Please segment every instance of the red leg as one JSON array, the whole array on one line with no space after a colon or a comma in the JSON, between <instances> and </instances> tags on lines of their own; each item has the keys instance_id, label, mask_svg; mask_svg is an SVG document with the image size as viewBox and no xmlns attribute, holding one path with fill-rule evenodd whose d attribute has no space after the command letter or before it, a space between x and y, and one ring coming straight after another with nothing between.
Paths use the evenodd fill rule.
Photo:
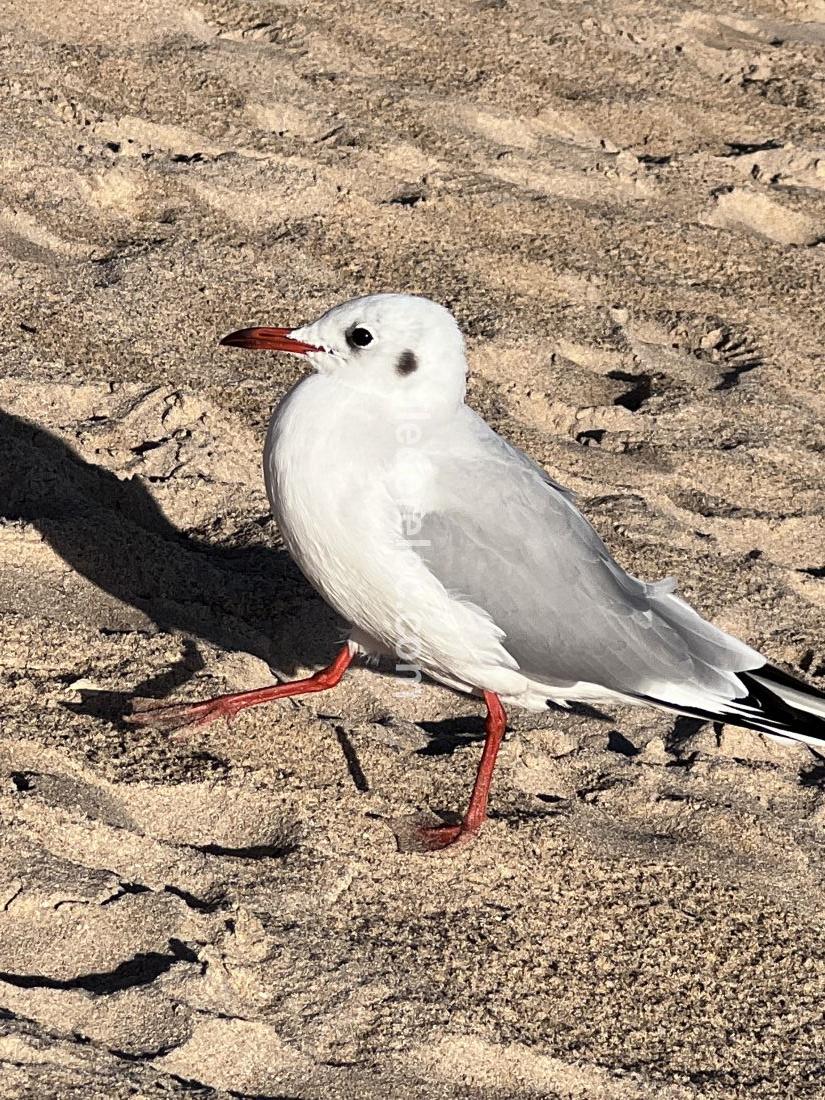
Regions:
<instances>
[{"instance_id":1,"label":"red leg","mask_svg":"<svg viewBox=\"0 0 825 1100\"><path fill-rule=\"evenodd\" d=\"M491 783L497 756L506 728L506 714L498 695L485 690L483 694L487 709L484 748L477 772L471 797L462 821L459 825L420 826L414 831L419 851L438 851L448 848L458 848L471 842L478 834L486 818Z\"/></svg>"},{"instance_id":2,"label":"red leg","mask_svg":"<svg viewBox=\"0 0 825 1100\"><path fill-rule=\"evenodd\" d=\"M127 715L126 720L131 724L141 726L157 726L170 729L205 725L219 718L231 719L243 709L269 702L276 699L326 690L338 684L355 656L345 644L330 665L305 679L251 690L222 695L194 704L175 704L155 706Z\"/></svg>"}]
</instances>

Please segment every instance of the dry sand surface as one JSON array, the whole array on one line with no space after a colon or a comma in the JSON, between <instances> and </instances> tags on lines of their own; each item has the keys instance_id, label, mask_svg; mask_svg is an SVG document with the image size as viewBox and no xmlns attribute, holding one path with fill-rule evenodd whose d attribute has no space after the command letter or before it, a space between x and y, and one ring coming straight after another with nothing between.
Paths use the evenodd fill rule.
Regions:
<instances>
[{"instance_id":1,"label":"dry sand surface","mask_svg":"<svg viewBox=\"0 0 825 1100\"><path fill-rule=\"evenodd\" d=\"M197 698L316 666L333 654L342 630L282 551L263 491L259 456L270 408L302 369L296 360L217 349L219 334L252 322L298 323L357 293L389 289L420 291L453 307L470 339L472 405L570 487L623 564L649 580L671 573L698 608L800 676L824 677L822 381L825 364L825 4L775 0L720 5L444 0L277 3L272 0L4 0L0 5L0 332L0 606L2 610L0 772L0 1094L4 1097L196 1097L646 1100L823 1097L823 763L808 750L645 711L514 716L494 789L493 816L479 844L453 860L396 853L392 816L461 807L480 754L478 704L434 687L407 696L393 679L360 669L334 694L275 704L178 740L119 720L130 696Z\"/></svg>"}]
</instances>

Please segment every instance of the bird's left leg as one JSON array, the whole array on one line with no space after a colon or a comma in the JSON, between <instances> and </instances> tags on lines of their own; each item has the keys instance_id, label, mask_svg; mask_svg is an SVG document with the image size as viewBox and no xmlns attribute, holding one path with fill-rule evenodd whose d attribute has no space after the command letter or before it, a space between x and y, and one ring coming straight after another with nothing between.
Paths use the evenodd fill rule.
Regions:
<instances>
[{"instance_id":1,"label":"bird's left leg","mask_svg":"<svg viewBox=\"0 0 825 1100\"><path fill-rule=\"evenodd\" d=\"M169 729L203 726L219 718L231 719L243 709L277 699L327 690L338 684L355 656L355 651L346 643L330 665L304 679L215 697L198 703L164 704L134 711L124 718L129 724L139 726L153 726Z\"/></svg>"},{"instance_id":2,"label":"bird's left leg","mask_svg":"<svg viewBox=\"0 0 825 1100\"><path fill-rule=\"evenodd\" d=\"M506 728L506 715L498 694L485 690L483 695L487 709L484 746L468 806L460 825L418 826L412 836L408 836L409 846L412 850L432 852L448 849L454 850L468 844L478 835L486 818L490 788L497 756Z\"/></svg>"}]
</instances>

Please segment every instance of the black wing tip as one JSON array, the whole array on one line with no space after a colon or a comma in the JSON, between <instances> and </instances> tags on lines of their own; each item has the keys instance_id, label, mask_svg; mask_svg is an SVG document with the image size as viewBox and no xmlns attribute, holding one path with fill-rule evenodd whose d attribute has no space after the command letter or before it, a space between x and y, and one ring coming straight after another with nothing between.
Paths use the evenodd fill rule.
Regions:
<instances>
[{"instance_id":1,"label":"black wing tip","mask_svg":"<svg viewBox=\"0 0 825 1100\"><path fill-rule=\"evenodd\" d=\"M640 694L636 697L658 707L706 721L719 722L743 727L789 741L800 741L814 748L825 744L825 719L816 714L794 706L770 688L770 683L807 695L813 699L825 702L825 693L802 680L767 662L758 668L736 673L748 691L747 695L731 701L735 709L706 710L700 707L682 707L669 705L650 696Z\"/></svg>"},{"instance_id":2,"label":"black wing tip","mask_svg":"<svg viewBox=\"0 0 825 1100\"><path fill-rule=\"evenodd\" d=\"M741 673L739 677L748 677L756 675L782 686L788 687L821 700L825 701L825 692L813 685L769 662L767 662L758 668L749 670L745 673Z\"/></svg>"},{"instance_id":3,"label":"black wing tip","mask_svg":"<svg viewBox=\"0 0 825 1100\"><path fill-rule=\"evenodd\" d=\"M825 703L825 692L767 662L760 667L736 674L748 689L748 697L735 701L741 705L754 707L756 712L751 728L759 728L760 721L777 729L764 730L789 737L805 738L825 743L825 718L796 706L771 689L771 684L797 692L801 695ZM744 724L751 725L746 719Z\"/></svg>"}]
</instances>

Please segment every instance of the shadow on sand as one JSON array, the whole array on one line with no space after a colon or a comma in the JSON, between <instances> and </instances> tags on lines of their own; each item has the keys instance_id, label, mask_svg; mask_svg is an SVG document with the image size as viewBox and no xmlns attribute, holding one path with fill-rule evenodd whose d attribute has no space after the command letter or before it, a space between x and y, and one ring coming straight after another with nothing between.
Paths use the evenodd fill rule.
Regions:
<instances>
[{"instance_id":1,"label":"shadow on sand","mask_svg":"<svg viewBox=\"0 0 825 1100\"><path fill-rule=\"evenodd\" d=\"M120 601L141 611L161 629L204 639L222 648L253 653L287 676L299 665L320 665L331 658L342 633L333 612L313 593L286 552L260 543L260 526L248 534L251 545L224 547L212 545L180 531L165 517L139 478L120 479L106 469L88 462L57 436L31 422L0 410L0 516L33 524L52 549L78 573ZM195 644L187 640L180 663L134 687L134 695L163 696L189 679L204 664ZM127 699L105 692L106 696L80 705L86 712L122 714Z\"/></svg>"}]
</instances>

